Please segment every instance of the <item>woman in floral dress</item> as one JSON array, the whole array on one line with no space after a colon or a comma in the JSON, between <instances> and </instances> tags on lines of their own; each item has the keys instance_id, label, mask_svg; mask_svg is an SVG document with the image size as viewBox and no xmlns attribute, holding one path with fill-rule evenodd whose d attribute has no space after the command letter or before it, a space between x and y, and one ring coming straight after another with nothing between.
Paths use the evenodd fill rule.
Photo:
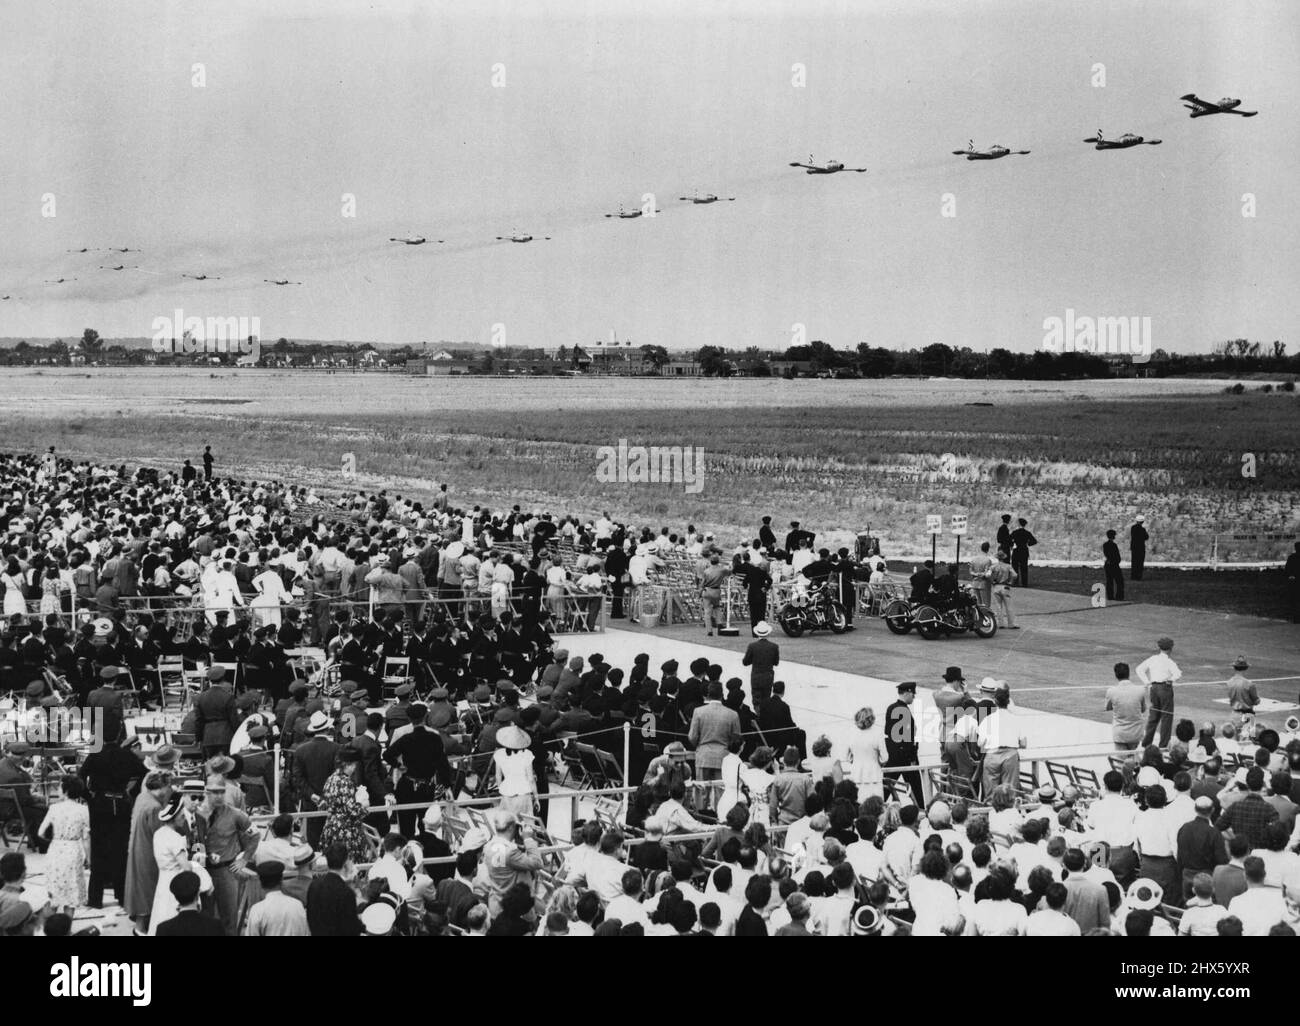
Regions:
<instances>
[{"instance_id":1,"label":"woman in floral dress","mask_svg":"<svg viewBox=\"0 0 1300 1026\"><path fill-rule=\"evenodd\" d=\"M321 837L322 850L337 842L342 842L347 847L349 855L354 861L365 861L370 852L370 845L363 828L364 821L368 811L367 806L357 799L359 788L357 780L361 754L353 749L345 749L339 754L340 766L326 781L320 808L327 814Z\"/></svg>"},{"instance_id":2,"label":"woman in floral dress","mask_svg":"<svg viewBox=\"0 0 1300 1026\"><path fill-rule=\"evenodd\" d=\"M40 828L40 834L52 837L46 856L45 879L52 904L72 916L76 908L87 905L87 884L84 870L89 861L90 828L85 785L79 777L71 776L64 781L64 800L51 805Z\"/></svg>"}]
</instances>

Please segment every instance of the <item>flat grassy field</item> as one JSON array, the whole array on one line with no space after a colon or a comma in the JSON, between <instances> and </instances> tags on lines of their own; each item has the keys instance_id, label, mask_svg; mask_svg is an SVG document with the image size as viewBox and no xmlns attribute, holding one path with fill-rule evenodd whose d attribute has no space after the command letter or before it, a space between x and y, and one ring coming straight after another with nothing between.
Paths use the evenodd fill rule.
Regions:
<instances>
[{"instance_id":1,"label":"flat grassy field","mask_svg":"<svg viewBox=\"0 0 1300 1026\"><path fill-rule=\"evenodd\" d=\"M1152 536L1147 560L1207 560L1216 529L1222 561L1279 558L1291 542L1263 535L1294 533L1300 520L1300 475L1295 442L1300 402L1293 393L1222 395L1223 381L1171 379L1049 383L928 380L850 381L426 378L380 373L145 369L0 370L5 449L38 450L52 444L66 454L174 465L212 445L222 475L280 477L331 490L358 487L426 497L445 480L456 502L528 505L679 527L689 521L729 542L755 533L760 516L770 513L781 531L795 517L837 545L869 525L890 553L908 555L930 550L923 523L926 513L967 513L971 527L962 555L994 534L1001 511L1026 516L1039 541L1035 559L1098 559L1106 527L1119 528L1127 557L1127 527L1136 513L1145 513ZM608 484L597 479L598 449L624 439L631 445L703 447L703 491L689 495L682 484ZM352 483L339 470L344 453L355 454L358 476ZM1254 477L1242 476L1244 455L1254 456Z\"/></svg>"}]
</instances>

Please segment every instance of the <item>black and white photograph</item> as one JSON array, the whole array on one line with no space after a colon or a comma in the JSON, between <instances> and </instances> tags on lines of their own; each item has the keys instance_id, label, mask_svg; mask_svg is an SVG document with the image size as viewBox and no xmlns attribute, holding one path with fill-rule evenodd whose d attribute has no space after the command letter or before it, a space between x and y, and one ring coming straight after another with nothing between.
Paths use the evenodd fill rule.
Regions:
<instances>
[{"instance_id":1,"label":"black and white photograph","mask_svg":"<svg viewBox=\"0 0 1300 1026\"><path fill-rule=\"evenodd\" d=\"M27 954L21 987L48 997L163 1005L200 963L156 937L809 937L880 938L890 976L919 964L902 938L1124 937L1109 951L1069 949L1091 1008L1185 999L1224 1013L1286 985L1243 937L1294 937L1300 929L1300 214L1300 7L1285 0L332 0L0 3L0 903L0 936L93 938ZM401 973L428 955L391 945L371 966ZM284 946L270 958L304 967L320 947ZM1232 938L1190 955L1179 937Z\"/></svg>"}]
</instances>

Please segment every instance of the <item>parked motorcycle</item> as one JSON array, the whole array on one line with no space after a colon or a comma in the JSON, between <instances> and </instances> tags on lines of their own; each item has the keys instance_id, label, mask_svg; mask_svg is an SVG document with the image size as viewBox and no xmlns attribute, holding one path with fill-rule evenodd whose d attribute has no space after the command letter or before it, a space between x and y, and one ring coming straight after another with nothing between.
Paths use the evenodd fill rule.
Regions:
<instances>
[{"instance_id":1,"label":"parked motorcycle","mask_svg":"<svg viewBox=\"0 0 1300 1026\"><path fill-rule=\"evenodd\" d=\"M914 628L924 639L933 640L943 635L969 631L982 638L992 638L997 630L997 619L989 608L979 604L970 589L962 588L969 601L947 610L940 610L928 602L915 602L905 599L896 599L887 604L881 614L889 631L902 636Z\"/></svg>"},{"instance_id":2,"label":"parked motorcycle","mask_svg":"<svg viewBox=\"0 0 1300 1026\"><path fill-rule=\"evenodd\" d=\"M832 595L825 585L806 591L796 591L778 614L778 622L786 635L796 639L806 631L828 629L834 633L841 634L847 629L848 621L843 607Z\"/></svg>"}]
</instances>

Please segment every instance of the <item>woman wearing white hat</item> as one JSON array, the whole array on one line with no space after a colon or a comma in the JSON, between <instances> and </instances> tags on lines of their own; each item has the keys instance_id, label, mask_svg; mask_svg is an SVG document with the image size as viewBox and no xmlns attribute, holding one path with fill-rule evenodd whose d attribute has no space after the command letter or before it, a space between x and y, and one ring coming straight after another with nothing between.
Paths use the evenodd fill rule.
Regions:
<instances>
[{"instance_id":1,"label":"woman wearing white hat","mask_svg":"<svg viewBox=\"0 0 1300 1026\"><path fill-rule=\"evenodd\" d=\"M537 789L530 735L512 722L500 728L496 734L497 749L494 753L489 772L496 779L501 797L500 807L517 816L533 816Z\"/></svg>"},{"instance_id":2,"label":"woman wearing white hat","mask_svg":"<svg viewBox=\"0 0 1300 1026\"><path fill-rule=\"evenodd\" d=\"M153 836L153 852L158 868L158 880L154 895L148 935L156 935L158 925L176 916L179 906L171 890L171 881L181 872L194 870L205 884L203 891L211 891L211 879L199 858L192 860L187 832L189 825L186 799L176 793L158 814L159 827Z\"/></svg>"}]
</instances>

